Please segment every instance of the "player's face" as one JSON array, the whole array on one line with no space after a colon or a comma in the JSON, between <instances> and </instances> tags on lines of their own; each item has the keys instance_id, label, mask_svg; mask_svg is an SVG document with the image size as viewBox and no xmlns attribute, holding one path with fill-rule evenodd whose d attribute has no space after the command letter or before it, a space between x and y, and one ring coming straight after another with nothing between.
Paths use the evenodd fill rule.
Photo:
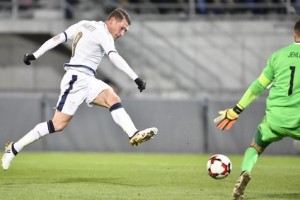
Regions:
<instances>
[{"instance_id":1,"label":"player's face","mask_svg":"<svg viewBox=\"0 0 300 200\"><path fill-rule=\"evenodd\" d=\"M118 39L118 38L123 36L125 33L126 32L128 31L129 27L128 22L124 19L121 21L114 18L111 18L108 23L108 29L112 36L113 36L114 40Z\"/></svg>"}]
</instances>

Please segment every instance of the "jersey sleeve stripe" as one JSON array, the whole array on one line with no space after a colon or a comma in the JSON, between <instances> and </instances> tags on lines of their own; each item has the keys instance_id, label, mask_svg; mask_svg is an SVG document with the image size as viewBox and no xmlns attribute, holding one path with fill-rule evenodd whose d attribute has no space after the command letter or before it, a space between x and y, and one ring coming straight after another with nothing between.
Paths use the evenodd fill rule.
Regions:
<instances>
[{"instance_id":1,"label":"jersey sleeve stripe","mask_svg":"<svg viewBox=\"0 0 300 200\"><path fill-rule=\"evenodd\" d=\"M65 36L65 42L67 42L67 35L65 31L63 32Z\"/></svg>"},{"instance_id":2,"label":"jersey sleeve stripe","mask_svg":"<svg viewBox=\"0 0 300 200\"><path fill-rule=\"evenodd\" d=\"M109 51L107 54L109 57L109 54L113 52L117 53L117 51L113 50Z\"/></svg>"}]
</instances>

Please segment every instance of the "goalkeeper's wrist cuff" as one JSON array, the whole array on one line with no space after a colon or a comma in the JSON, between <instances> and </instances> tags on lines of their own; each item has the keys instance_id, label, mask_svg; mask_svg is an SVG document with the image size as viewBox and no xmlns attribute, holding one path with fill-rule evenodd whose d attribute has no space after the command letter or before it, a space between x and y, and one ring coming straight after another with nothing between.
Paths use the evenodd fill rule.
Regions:
<instances>
[{"instance_id":1,"label":"goalkeeper's wrist cuff","mask_svg":"<svg viewBox=\"0 0 300 200\"><path fill-rule=\"evenodd\" d=\"M239 115L240 114L241 114L244 109L239 105L237 104L233 109L233 111Z\"/></svg>"}]
</instances>

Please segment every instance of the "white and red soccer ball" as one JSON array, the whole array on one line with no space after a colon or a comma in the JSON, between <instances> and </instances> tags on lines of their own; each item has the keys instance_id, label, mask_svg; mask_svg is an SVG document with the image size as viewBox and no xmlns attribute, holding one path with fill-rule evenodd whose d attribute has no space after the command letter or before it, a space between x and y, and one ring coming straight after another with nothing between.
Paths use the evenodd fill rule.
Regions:
<instances>
[{"instance_id":1,"label":"white and red soccer ball","mask_svg":"<svg viewBox=\"0 0 300 200\"><path fill-rule=\"evenodd\" d=\"M220 154L215 154L208 159L207 166L208 175L215 179L222 179L227 177L230 173L232 169L232 165L230 160L227 156Z\"/></svg>"}]
</instances>

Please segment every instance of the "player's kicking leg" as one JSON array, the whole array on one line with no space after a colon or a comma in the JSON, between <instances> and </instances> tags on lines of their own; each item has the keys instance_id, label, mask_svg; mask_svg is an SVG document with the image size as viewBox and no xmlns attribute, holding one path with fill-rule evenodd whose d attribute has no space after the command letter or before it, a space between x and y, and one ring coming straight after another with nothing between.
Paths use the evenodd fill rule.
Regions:
<instances>
[{"instance_id":1,"label":"player's kicking leg","mask_svg":"<svg viewBox=\"0 0 300 200\"><path fill-rule=\"evenodd\" d=\"M13 144L15 143L11 142L9 143L7 143L5 147L5 151L2 157L2 168L5 170L7 170L9 167L12 161L17 154L17 151L14 149Z\"/></svg>"},{"instance_id":2,"label":"player's kicking leg","mask_svg":"<svg viewBox=\"0 0 300 200\"><path fill-rule=\"evenodd\" d=\"M233 190L233 200L243 200L244 198L244 192L246 188L247 185L251 179L251 177L250 172L243 172L238 179L236 184Z\"/></svg>"},{"instance_id":3,"label":"player's kicking leg","mask_svg":"<svg viewBox=\"0 0 300 200\"><path fill-rule=\"evenodd\" d=\"M137 146L142 143L149 140L154 137L157 133L158 129L154 127L145 129L146 130L138 131L137 129L132 121L130 117L125 110L120 102L118 102L110 107L110 109L109 109L114 120L125 132L129 136L130 144L133 146Z\"/></svg>"},{"instance_id":4,"label":"player's kicking leg","mask_svg":"<svg viewBox=\"0 0 300 200\"><path fill-rule=\"evenodd\" d=\"M133 146L137 146L142 143L149 140L155 136L157 134L158 130L158 129L154 127L152 128L148 128L144 130L136 132L131 138L130 136L130 144Z\"/></svg>"}]
</instances>

